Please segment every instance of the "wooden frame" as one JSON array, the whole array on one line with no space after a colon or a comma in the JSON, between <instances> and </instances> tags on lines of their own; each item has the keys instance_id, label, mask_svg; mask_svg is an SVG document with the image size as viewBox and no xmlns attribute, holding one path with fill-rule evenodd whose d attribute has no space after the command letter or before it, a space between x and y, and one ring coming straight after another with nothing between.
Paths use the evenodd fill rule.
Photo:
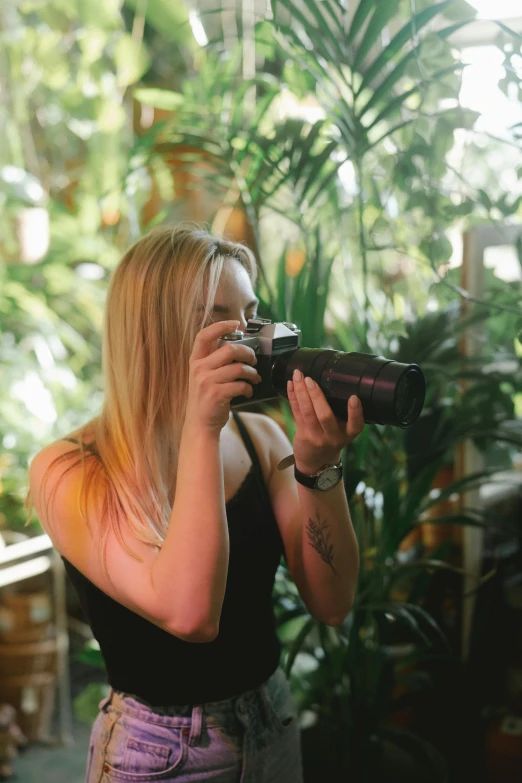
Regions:
<instances>
[{"instance_id":1,"label":"wooden frame","mask_svg":"<svg viewBox=\"0 0 522 783\"><path fill-rule=\"evenodd\" d=\"M513 245L522 234L522 225L506 225L486 224L474 227L463 234L463 257L461 279L461 286L475 299L482 298L484 291L484 256L486 248L498 246ZM463 527L463 567L468 575L464 577L462 613L462 656L465 660L469 651L469 643L476 598L474 592L481 573L484 532L481 528L467 526ZM471 441L466 441L458 451L458 474L462 476L484 469L484 459ZM482 342L483 329L480 325L468 331L461 345L464 354L469 356L480 355ZM466 503L476 507L481 506L480 489L466 492ZM464 315L473 304L463 298L462 309Z\"/></svg>"},{"instance_id":2,"label":"wooden frame","mask_svg":"<svg viewBox=\"0 0 522 783\"><path fill-rule=\"evenodd\" d=\"M66 605L66 592L65 569L58 553L53 547L52 541L45 533L0 549L0 588L16 583L52 569L53 596L57 642L57 672L59 719L59 739L64 746L74 744L72 733L72 715L70 685L68 663L69 642Z\"/></svg>"}]
</instances>

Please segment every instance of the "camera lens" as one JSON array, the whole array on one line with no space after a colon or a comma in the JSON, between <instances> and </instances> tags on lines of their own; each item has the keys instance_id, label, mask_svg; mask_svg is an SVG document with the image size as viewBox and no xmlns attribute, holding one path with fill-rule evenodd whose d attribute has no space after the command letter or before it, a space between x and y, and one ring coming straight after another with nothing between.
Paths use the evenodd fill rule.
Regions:
<instances>
[{"instance_id":1,"label":"camera lens","mask_svg":"<svg viewBox=\"0 0 522 783\"><path fill-rule=\"evenodd\" d=\"M418 365L401 363L380 356L353 352L342 352L325 349L300 348L293 351L283 352L276 357L272 369L272 384L280 396L287 397L286 384L292 377L294 369L300 369L304 374L313 378L321 388L330 406L338 418L347 420L347 401L353 393L362 401L365 421L369 423L389 424L405 428L414 423L421 413L425 401L426 385L424 376Z\"/></svg>"}]
</instances>

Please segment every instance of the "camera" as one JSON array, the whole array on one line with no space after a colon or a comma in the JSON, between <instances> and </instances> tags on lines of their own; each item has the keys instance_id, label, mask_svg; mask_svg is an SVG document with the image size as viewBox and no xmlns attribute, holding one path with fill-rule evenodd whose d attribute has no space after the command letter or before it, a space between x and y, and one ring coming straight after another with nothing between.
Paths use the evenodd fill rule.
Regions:
<instances>
[{"instance_id":1,"label":"camera","mask_svg":"<svg viewBox=\"0 0 522 783\"><path fill-rule=\"evenodd\" d=\"M238 342L249 346L255 351L258 361L256 367L262 380L257 384L253 384L254 394L250 397L239 396L231 399L231 408L238 408L280 397L287 399L287 381L291 380L295 369L314 379L323 392L328 403L337 417L342 420L347 420L347 401L353 393L361 400L365 423L389 424L406 429L417 420L423 408L426 391L425 377L418 365L397 362L380 356L355 352L345 352L328 349L314 349L301 347L301 331L294 324L286 322L273 322L268 319L256 318L249 320L245 331L235 330L218 339L218 348L230 342Z\"/></svg>"}]
</instances>

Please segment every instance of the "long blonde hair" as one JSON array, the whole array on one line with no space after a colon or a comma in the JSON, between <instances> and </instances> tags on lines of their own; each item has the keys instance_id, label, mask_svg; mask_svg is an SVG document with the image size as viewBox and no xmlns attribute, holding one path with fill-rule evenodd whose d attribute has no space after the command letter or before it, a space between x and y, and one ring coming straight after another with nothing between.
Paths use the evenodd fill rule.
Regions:
<instances>
[{"instance_id":1,"label":"long blonde hair","mask_svg":"<svg viewBox=\"0 0 522 783\"><path fill-rule=\"evenodd\" d=\"M125 254L113 271L108 287L103 318L102 365L104 379L104 397L100 415L83 425L94 433L94 444L91 448L80 439L80 445L55 459L46 470L44 480L55 463L64 461L79 453L83 471L83 479L79 502L79 512L88 525L87 503L92 482L103 489L102 521L96 535L100 537L100 552L104 565L107 539L111 529L128 553L138 559L126 544L123 536L160 547L165 537L174 502L179 448L188 398L189 360L195 338L211 314L220 277L227 259L237 259L247 271L254 287L257 279L255 255L244 245L214 236L198 224L186 222L175 227L157 227L135 243ZM33 506L29 490L23 507L31 510ZM60 478L79 464L77 459Z\"/></svg>"}]
</instances>

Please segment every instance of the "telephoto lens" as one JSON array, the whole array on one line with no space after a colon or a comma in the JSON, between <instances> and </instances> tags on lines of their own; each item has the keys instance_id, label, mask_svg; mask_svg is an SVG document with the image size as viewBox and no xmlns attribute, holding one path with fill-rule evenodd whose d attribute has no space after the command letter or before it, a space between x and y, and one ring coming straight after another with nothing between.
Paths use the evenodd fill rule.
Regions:
<instances>
[{"instance_id":1,"label":"telephoto lens","mask_svg":"<svg viewBox=\"0 0 522 783\"><path fill-rule=\"evenodd\" d=\"M354 394L361 400L365 423L388 424L405 428L411 426L418 418L423 408L426 391L425 377L418 365L402 363L376 355L353 352L343 352L326 349L299 348L295 351L282 353L276 357L272 367L272 383L278 394L287 398L286 386L296 368L302 371L304 375L313 378L323 392L331 408L339 419L348 420L347 400Z\"/></svg>"}]
</instances>

